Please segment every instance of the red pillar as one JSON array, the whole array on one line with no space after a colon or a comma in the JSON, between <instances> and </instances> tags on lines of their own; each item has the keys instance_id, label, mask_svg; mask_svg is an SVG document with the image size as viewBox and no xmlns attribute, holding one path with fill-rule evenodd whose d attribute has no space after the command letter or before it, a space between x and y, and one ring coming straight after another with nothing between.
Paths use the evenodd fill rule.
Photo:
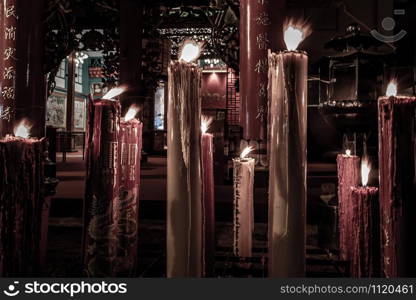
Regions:
<instances>
[{"instance_id":1,"label":"red pillar","mask_svg":"<svg viewBox=\"0 0 416 300\"><path fill-rule=\"evenodd\" d=\"M267 133L267 105L268 69L268 60L267 53L269 48L275 51L283 48L283 31L285 0L240 0L240 79L241 123L244 129L244 138L248 140L262 140L266 139Z\"/></svg>"},{"instance_id":2,"label":"red pillar","mask_svg":"<svg viewBox=\"0 0 416 300\"><path fill-rule=\"evenodd\" d=\"M142 75L141 61L142 51L142 37L141 24L143 17L143 5L133 0L120 0L120 72L119 79L121 85L126 85L128 88L127 92L122 95L122 110L124 114L130 105L134 103L139 104L141 97L142 81L141 83Z\"/></svg>"},{"instance_id":3,"label":"red pillar","mask_svg":"<svg viewBox=\"0 0 416 300\"><path fill-rule=\"evenodd\" d=\"M1 61L1 98L0 103L3 107L2 112L3 117L1 131L2 135L13 132L13 127L24 118L28 120L32 125L31 135L39 137L44 136L45 124L46 86L42 68L43 52L43 33L42 26L43 0L36 1L14 0L5 0L0 2L1 20L0 24L2 39L0 49ZM10 113L5 116L6 111Z\"/></svg>"}]
</instances>

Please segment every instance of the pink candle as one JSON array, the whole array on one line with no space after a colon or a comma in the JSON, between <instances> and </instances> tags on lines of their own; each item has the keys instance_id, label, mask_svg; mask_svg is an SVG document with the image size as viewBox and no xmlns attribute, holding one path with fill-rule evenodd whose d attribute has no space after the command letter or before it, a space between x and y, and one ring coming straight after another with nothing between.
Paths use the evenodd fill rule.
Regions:
<instances>
[{"instance_id":1,"label":"pink candle","mask_svg":"<svg viewBox=\"0 0 416 300\"><path fill-rule=\"evenodd\" d=\"M205 238L204 242L205 270L206 276L212 276L214 271L215 257L215 209L214 186L213 163L213 135L205 132L203 128L202 141L202 168L203 188L204 230Z\"/></svg>"},{"instance_id":2,"label":"pink candle","mask_svg":"<svg viewBox=\"0 0 416 300\"><path fill-rule=\"evenodd\" d=\"M338 207L340 240L339 243L340 255L342 260L349 260L351 256L351 249L350 245L351 239L351 229L353 225L352 220L353 207L352 192L352 188L360 186L360 158L357 156L346 155L340 154L337 158L338 180L338 199L339 203Z\"/></svg>"},{"instance_id":3,"label":"pink candle","mask_svg":"<svg viewBox=\"0 0 416 300\"><path fill-rule=\"evenodd\" d=\"M414 257L416 252L416 244L413 231L416 226L416 219L415 215L416 207L415 201L416 189L416 143L415 123L416 97L396 96L398 86L392 82L388 88L388 96L379 98L379 154L380 176L380 207L382 230L382 275L389 278L400 277L416 277L416 261Z\"/></svg>"},{"instance_id":4,"label":"pink candle","mask_svg":"<svg viewBox=\"0 0 416 300\"><path fill-rule=\"evenodd\" d=\"M120 135L119 139L120 149L120 153L119 157L120 163L120 185L119 196L114 204L113 217L115 221L117 229L117 257L115 263L115 274L118 276L133 276L136 269L137 261L138 227L138 213L140 181L140 163L142 144L142 123L134 118L138 111L133 106L128 112L124 119L120 124Z\"/></svg>"}]
</instances>

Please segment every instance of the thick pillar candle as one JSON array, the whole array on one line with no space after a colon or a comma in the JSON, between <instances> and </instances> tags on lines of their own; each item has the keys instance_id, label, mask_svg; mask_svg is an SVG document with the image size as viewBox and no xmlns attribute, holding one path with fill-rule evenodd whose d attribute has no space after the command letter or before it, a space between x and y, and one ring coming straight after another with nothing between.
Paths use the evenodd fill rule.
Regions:
<instances>
[{"instance_id":1,"label":"thick pillar candle","mask_svg":"<svg viewBox=\"0 0 416 300\"><path fill-rule=\"evenodd\" d=\"M234 173L233 177L234 189L234 240L233 249L234 255L242 257L252 257L252 237L254 229L254 208L253 195L254 183L255 161L253 158L240 158L242 157L233 159L233 167Z\"/></svg>"},{"instance_id":2,"label":"thick pillar candle","mask_svg":"<svg viewBox=\"0 0 416 300\"><path fill-rule=\"evenodd\" d=\"M212 276L214 271L215 257L215 206L213 162L213 135L208 133L203 132L202 137L202 163L203 185L203 199L204 221L204 235L205 237L204 242L205 272L206 276Z\"/></svg>"},{"instance_id":3,"label":"thick pillar candle","mask_svg":"<svg viewBox=\"0 0 416 300\"><path fill-rule=\"evenodd\" d=\"M415 200L416 190L416 179L415 175L416 163L416 98L400 96L380 97L378 114L379 120L379 158L380 180L380 209L382 229L382 275L389 278L400 277L416 277L416 240L414 236L414 228L416 228L416 204Z\"/></svg>"},{"instance_id":4,"label":"thick pillar candle","mask_svg":"<svg viewBox=\"0 0 416 300\"><path fill-rule=\"evenodd\" d=\"M183 61L172 61L168 71L169 88L168 111L168 124L167 141L168 145L167 182L167 277L201 277L204 269L203 258L203 217L201 159L201 69L194 64Z\"/></svg>"},{"instance_id":5,"label":"thick pillar candle","mask_svg":"<svg viewBox=\"0 0 416 300\"><path fill-rule=\"evenodd\" d=\"M119 164L119 145L120 115L120 103L116 101L101 99L103 100L96 100L90 104L89 113L89 123L87 135L87 164L86 187L86 195L84 213L84 260L85 272L87 276L98 277L103 277L114 276L115 271L114 267L117 253L116 248L117 233L114 222L113 209L114 204L119 196L120 175Z\"/></svg>"},{"instance_id":6,"label":"thick pillar candle","mask_svg":"<svg viewBox=\"0 0 416 300\"><path fill-rule=\"evenodd\" d=\"M120 126L119 146L120 178L119 194L114 205L113 216L117 230L117 256L115 264L115 271L117 276L134 276L137 264L138 228L138 219L140 179L140 163L142 144L142 123L136 119L132 119L127 121L121 121Z\"/></svg>"},{"instance_id":7,"label":"thick pillar candle","mask_svg":"<svg viewBox=\"0 0 416 300\"><path fill-rule=\"evenodd\" d=\"M351 229L354 225L352 219L353 209L354 203L352 197L352 188L358 187L360 184L360 157L344 154L340 154L337 158L338 182L338 200L339 230L340 240L339 242L340 256L342 260L350 260L351 256L351 249L350 245L351 239Z\"/></svg>"},{"instance_id":8,"label":"thick pillar candle","mask_svg":"<svg viewBox=\"0 0 416 300\"><path fill-rule=\"evenodd\" d=\"M268 149L269 155L269 271L269 277L301 277L305 275L306 235L306 171L307 163L306 159L307 133L307 73L308 57L304 52L296 51L286 51L278 53L269 53L269 145Z\"/></svg>"},{"instance_id":9,"label":"thick pillar candle","mask_svg":"<svg viewBox=\"0 0 416 300\"><path fill-rule=\"evenodd\" d=\"M39 272L40 247L43 200L43 186L44 182L43 163L45 147L44 140L8 136L0 141L0 171L2 175L0 182L0 277L17 277L36 276Z\"/></svg>"}]
</instances>

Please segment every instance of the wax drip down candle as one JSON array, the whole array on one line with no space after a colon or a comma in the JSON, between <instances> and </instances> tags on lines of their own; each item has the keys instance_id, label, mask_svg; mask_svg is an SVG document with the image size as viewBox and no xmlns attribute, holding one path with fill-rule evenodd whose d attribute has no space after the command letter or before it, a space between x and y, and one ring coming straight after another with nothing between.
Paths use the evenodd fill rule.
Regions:
<instances>
[{"instance_id":1,"label":"wax drip down candle","mask_svg":"<svg viewBox=\"0 0 416 300\"><path fill-rule=\"evenodd\" d=\"M380 226L379 209L378 188L367 186L371 169L371 164L368 157L363 157L361 161L361 176L362 186L355 187L351 187L351 212L349 216L351 217L350 227L347 243L351 253L350 260L350 275L357 278L370 277L380 277Z\"/></svg>"},{"instance_id":2,"label":"wax drip down candle","mask_svg":"<svg viewBox=\"0 0 416 300\"><path fill-rule=\"evenodd\" d=\"M279 53L269 53L269 115L268 132L269 140L268 144L269 166L269 218L268 222L269 238L269 260L268 267L269 277L300 277L305 275L306 235L306 166L307 88L308 57L306 53L295 50L304 38L307 32L307 27L301 28L297 25L289 24L286 28L284 34L287 50Z\"/></svg>"},{"instance_id":3,"label":"wax drip down candle","mask_svg":"<svg viewBox=\"0 0 416 300\"><path fill-rule=\"evenodd\" d=\"M253 197L254 183L255 159L247 157L250 152L254 150L252 147L246 147L239 157L233 159L233 172L234 208L234 238L233 247L234 255L247 258L252 256L252 237L254 229L254 206Z\"/></svg>"},{"instance_id":4,"label":"wax drip down candle","mask_svg":"<svg viewBox=\"0 0 416 300\"><path fill-rule=\"evenodd\" d=\"M192 41L186 41L182 47L179 61L171 61L168 70L168 88L169 92L168 107L168 130L167 135L168 151L167 174L167 277L202 277L204 268L203 245L203 207L201 163L201 82L202 70L192 62L199 57L201 45Z\"/></svg>"},{"instance_id":5,"label":"wax drip down candle","mask_svg":"<svg viewBox=\"0 0 416 300\"><path fill-rule=\"evenodd\" d=\"M0 139L0 171L3 176L0 181L0 277L19 277L36 276L39 271L39 264L42 210L44 201L43 187L44 179L43 169L44 152L46 148L45 139L30 138L30 127L24 119L14 130L14 135L7 135L4 139Z\"/></svg>"},{"instance_id":6,"label":"wax drip down candle","mask_svg":"<svg viewBox=\"0 0 416 300\"><path fill-rule=\"evenodd\" d=\"M413 231L416 226L416 219L415 215L416 207L415 197L416 193L416 117L416 97L397 96L397 83L391 82L388 86L386 97L381 97L378 102L379 136L380 203L380 209L382 232L382 275L389 278L402 277L416 277L416 240L413 235Z\"/></svg>"},{"instance_id":7,"label":"wax drip down candle","mask_svg":"<svg viewBox=\"0 0 416 300\"><path fill-rule=\"evenodd\" d=\"M352 188L358 187L360 184L360 157L351 154L351 150L347 149L345 154L339 154L337 158L338 188L338 203L339 242L340 256L342 260L349 261L351 257L351 248L349 243L351 242L351 229L354 225L352 222L352 208L353 204L352 195Z\"/></svg>"},{"instance_id":8,"label":"wax drip down candle","mask_svg":"<svg viewBox=\"0 0 416 300\"><path fill-rule=\"evenodd\" d=\"M118 276L134 276L137 264L138 226L138 219L140 180L140 164L142 145L142 122L135 118L139 110L136 106L132 105L120 123L119 149L120 177L119 194L114 204L113 215L117 232L117 253L115 265L115 274Z\"/></svg>"},{"instance_id":9,"label":"wax drip down candle","mask_svg":"<svg viewBox=\"0 0 416 300\"><path fill-rule=\"evenodd\" d=\"M201 142L202 144L202 167L203 189L203 200L204 222L204 246L205 268L205 276L213 276L214 272L215 256L215 200L213 164L213 135L207 132L213 120L214 119L204 116L203 115L201 124L202 138Z\"/></svg>"},{"instance_id":10,"label":"wax drip down candle","mask_svg":"<svg viewBox=\"0 0 416 300\"><path fill-rule=\"evenodd\" d=\"M113 206L119 195L120 178L119 161L120 102L110 99L123 91L112 90L102 99L90 101L89 108L87 137L87 162L86 189L84 213L84 233L83 244L85 272L87 276L96 277L106 277L115 275L115 262L117 254L117 235L114 220Z\"/></svg>"}]
</instances>

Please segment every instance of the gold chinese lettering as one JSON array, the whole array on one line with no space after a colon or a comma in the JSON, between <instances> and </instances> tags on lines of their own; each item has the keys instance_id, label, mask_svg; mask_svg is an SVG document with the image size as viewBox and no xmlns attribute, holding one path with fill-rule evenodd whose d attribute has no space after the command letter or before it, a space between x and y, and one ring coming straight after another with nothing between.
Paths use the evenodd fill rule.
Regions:
<instances>
[{"instance_id":1,"label":"gold chinese lettering","mask_svg":"<svg viewBox=\"0 0 416 300\"><path fill-rule=\"evenodd\" d=\"M12 26L10 27L6 27L5 30L5 39L8 40L15 40L16 38L16 27Z\"/></svg>"},{"instance_id":2,"label":"gold chinese lettering","mask_svg":"<svg viewBox=\"0 0 416 300\"><path fill-rule=\"evenodd\" d=\"M7 60L11 58L16 59L14 56L14 55L16 51L16 49L11 47L9 47L4 50L4 60Z\"/></svg>"},{"instance_id":3,"label":"gold chinese lettering","mask_svg":"<svg viewBox=\"0 0 416 300\"><path fill-rule=\"evenodd\" d=\"M271 24L271 21L269 16L267 12L261 12L257 18L256 17L256 22L258 25L262 25L267 26Z\"/></svg>"},{"instance_id":4,"label":"gold chinese lettering","mask_svg":"<svg viewBox=\"0 0 416 300\"><path fill-rule=\"evenodd\" d=\"M259 90L258 95L263 98L266 97L267 97L267 88L265 83L260 83L259 88Z\"/></svg>"},{"instance_id":5,"label":"gold chinese lettering","mask_svg":"<svg viewBox=\"0 0 416 300\"><path fill-rule=\"evenodd\" d=\"M18 18L16 14L15 6L13 5L10 6L5 9L5 17L8 18L12 16L13 16L17 19Z\"/></svg>"},{"instance_id":6,"label":"gold chinese lettering","mask_svg":"<svg viewBox=\"0 0 416 300\"><path fill-rule=\"evenodd\" d=\"M268 38L268 34L266 33L260 33L257 37L257 44L259 49L262 50L267 50L269 47L270 42Z\"/></svg>"},{"instance_id":7,"label":"gold chinese lettering","mask_svg":"<svg viewBox=\"0 0 416 300\"><path fill-rule=\"evenodd\" d=\"M5 87L4 89L3 87L2 94L3 98L7 100L13 100L15 97L15 91L13 87Z\"/></svg>"},{"instance_id":8,"label":"gold chinese lettering","mask_svg":"<svg viewBox=\"0 0 416 300\"><path fill-rule=\"evenodd\" d=\"M15 70L13 66L9 66L11 67L6 67L4 70L3 77L4 79L9 80L13 79L13 78L15 74Z\"/></svg>"},{"instance_id":9,"label":"gold chinese lettering","mask_svg":"<svg viewBox=\"0 0 416 300\"><path fill-rule=\"evenodd\" d=\"M255 66L255 71L260 74L261 73L267 73L268 69L268 59L266 58L264 59L259 59Z\"/></svg>"},{"instance_id":10,"label":"gold chinese lettering","mask_svg":"<svg viewBox=\"0 0 416 300\"><path fill-rule=\"evenodd\" d=\"M11 121L12 111L11 107L7 107L2 111L0 113L0 119L5 120Z\"/></svg>"}]
</instances>

